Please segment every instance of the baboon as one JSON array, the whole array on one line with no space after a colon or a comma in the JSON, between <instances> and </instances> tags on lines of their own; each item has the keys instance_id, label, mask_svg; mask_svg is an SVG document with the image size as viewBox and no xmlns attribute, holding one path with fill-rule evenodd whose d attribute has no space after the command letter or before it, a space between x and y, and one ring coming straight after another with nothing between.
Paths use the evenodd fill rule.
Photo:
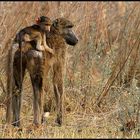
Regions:
<instances>
[{"instance_id":1,"label":"baboon","mask_svg":"<svg viewBox=\"0 0 140 140\"><path fill-rule=\"evenodd\" d=\"M27 27L19 31L16 35L16 36L12 42L12 39L11 39L7 42L6 46L10 44L12 44L12 47L10 47L8 58L9 59L8 66L8 71L7 75L8 79L7 79L8 99L10 96L11 91L12 93L12 84L13 66L14 56L17 56L13 54L15 53L15 52L19 54L20 52L20 60L19 60L22 64L22 54L23 56L25 52L30 49L35 49L41 51L41 48L42 50L44 46L45 47L45 52L46 51L52 54L53 54L53 50L50 48L46 45L46 39L46 35L49 33L52 22L48 17L42 16L36 20L36 24ZM11 119L9 114L10 114L11 103L9 99L7 102L7 109L6 118L7 122L10 122ZM22 66L20 63L20 71L22 71ZM22 76L20 76L20 80L22 81ZM42 38L43 36L43 40Z\"/></svg>"},{"instance_id":2,"label":"baboon","mask_svg":"<svg viewBox=\"0 0 140 140\"><path fill-rule=\"evenodd\" d=\"M59 18L55 20L54 20L52 25L51 26L50 30L49 35L46 36L46 41L48 46L53 49L54 53L54 55L52 55L48 52L34 50L36 49L31 49L22 54L22 71L20 71L20 54L18 51L15 53L13 67L13 75L12 96L12 103L13 121L13 125L16 126L20 126L20 112L21 108L22 84L25 72L26 68L27 69L30 75L31 80L32 84L34 97L33 102L34 119L33 121L35 125L37 125L41 124L42 120L43 112L43 88L45 84L45 79L47 76L50 69L51 67L53 71L53 86L56 99L56 103L57 113L56 121L60 126L62 123L62 107L63 85L63 80L65 63L66 45L67 44L74 46L78 43L78 40L74 33L73 34L72 27L74 26L73 23L68 20L64 18ZM20 76L22 76L22 81L20 81ZM32 44L33 48L34 48L34 44Z\"/></svg>"},{"instance_id":3,"label":"baboon","mask_svg":"<svg viewBox=\"0 0 140 140\"><path fill-rule=\"evenodd\" d=\"M36 46L35 44L34 49L36 49L40 51L44 51L43 50L50 52L52 54L53 54L53 50L47 46L46 41L46 33L44 32L48 32L50 29L51 24L52 24L50 19L48 17L42 16L36 20L37 24L35 24L31 26L26 27L21 30L17 33L15 38L14 41L14 46L17 42L19 46L19 48L21 48L23 50L28 48L29 47L32 47L32 45L27 45L29 46L27 47L26 43L29 42L34 41L36 42ZM25 45L26 47L24 47Z\"/></svg>"}]
</instances>

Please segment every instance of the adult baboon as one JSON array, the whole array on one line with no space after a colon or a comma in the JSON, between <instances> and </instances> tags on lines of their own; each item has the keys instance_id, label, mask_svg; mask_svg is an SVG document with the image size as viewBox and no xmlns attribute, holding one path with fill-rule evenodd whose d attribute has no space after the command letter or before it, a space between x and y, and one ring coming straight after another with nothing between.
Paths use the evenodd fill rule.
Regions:
<instances>
[{"instance_id":1,"label":"adult baboon","mask_svg":"<svg viewBox=\"0 0 140 140\"><path fill-rule=\"evenodd\" d=\"M6 45L6 46L10 45L11 49L10 47L8 58L9 57L8 67L8 71L7 76L8 76L7 83L7 88L8 98L10 98L12 90L13 78L13 67L14 57L16 57L15 52L19 54L20 52L20 59L19 57L20 65L19 63L21 74L22 72L22 66L24 65L21 65L22 58L25 54L24 53L31 49L39 50L39 51L45 48L45 52L46 51L52 54L53 52L53 50L46 45L46 36L50 30L50 27L52 23L50 19L48 17L42 16L36 20L36 24L27 27L19 31L16 35L16 36L13 41L11 40L8 41ZM7 101L7 105L6 118L7 122L10 122L11 119L9 114L11 114L11 104L10 100ZM22 77L21 75L19 80L22 81ZM25 60L23 58L23 64ZM10 44L12 44L12 48L11 46ZM20 83L22 83L21 81ZM21 86L20 84L19 86Z\"/></svg>"},{"instance_id":2,"label":"adult baboon","mask_svg":"<svg viewBox=\"0 0 140 140\"><path fill-rule=\"evenodd\" d=\"M12 93L12 103L13 119L13 123L16 127L20 125L20 118L21 98L22 84L26 67L29 72L30 75L33 88L34 96L33 102L34 118L34 124L36 125L41 124L41 122L43 114L43 89L45 82L45 77L47 76L50 69L52 66L53 72L53 83L54 91L56 99L57 115L56 121L60 126L62 123L62 106L63 84L64 67L65 63L66 45L67 44L74 46L78 43L78 39L72 31L72 27L75 26L70 21L64 18L59 18L55 20L54 20L50 30L50 32L48 36L46 36L46 41L48 46L53 49L54 53L54 55L49 54L51 53L45 52L37 51L34 49L29 50L25 52L22 56L22 73L20 70L20 59L19 61L20 54L18 51L15 53L14 62L13 80ZM20 76L22 76L22 81L20 80ZM34 48L34 44L30 44L33 46Z\"/></svg>"}]
</instances>

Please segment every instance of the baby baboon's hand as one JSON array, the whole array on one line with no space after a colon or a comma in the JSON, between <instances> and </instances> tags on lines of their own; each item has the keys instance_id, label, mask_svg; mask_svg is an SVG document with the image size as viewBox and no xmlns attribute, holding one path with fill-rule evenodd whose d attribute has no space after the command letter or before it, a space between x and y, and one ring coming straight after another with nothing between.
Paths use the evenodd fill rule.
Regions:
<instances>
[{"instance_id":1,"label":"baby baboon's hand","mask_svg":"<svg viewBox=\"0 0 140 140\"><path fill-rule=\"evenodd\" d=\"M39 51L45 51L45 49L43 45L40 45L35 48Z\"/></svg>"}]
</instances>

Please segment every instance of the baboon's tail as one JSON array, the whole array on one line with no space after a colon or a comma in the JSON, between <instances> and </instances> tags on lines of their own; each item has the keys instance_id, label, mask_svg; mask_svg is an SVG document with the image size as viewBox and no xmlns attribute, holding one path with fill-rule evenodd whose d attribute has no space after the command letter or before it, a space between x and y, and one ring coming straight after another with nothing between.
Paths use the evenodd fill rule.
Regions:
<instances>
[{"instance_id":1,"label":"baboon's tail","mask_svg":"<svg viewBox=\"0 0 140 140\"><path fill-rule=\"evenodd\" d=\"M11 116L12 106L12 92L13 84L12 86L13 82L13 68L14 56L17 49L18 49L17 44L12 44L12 40L10 38L6 44L7 46L5 47L10 48L8 52L8 56L7 67L7 103L6 118L6 122L9 123L11 122L11 118L12 114Z\"/></svg>"},{"instance_id":2,"label":"baboon's tail","mask_svg":"<svg viewBox=\"0 0 140 140\"><path fill-rule=\"evenodd\" d=\"M20 32L16 35L15 40L15 42L17 42L19 50L20 50L20 90L22 87L22 43L24 42L24 38L23 37L25 34L25 32Z\"/></svg>"},{"instance_id":3,"label":"baboon's tail","mask_svg":"<svg viewBox=\"0 0 140 140\"><path fill-rule=\"evenodd\" d=\"M20 53L20 90L22 90L22 41L19 41L19 45Z\"/></svg>"}]
</instances>

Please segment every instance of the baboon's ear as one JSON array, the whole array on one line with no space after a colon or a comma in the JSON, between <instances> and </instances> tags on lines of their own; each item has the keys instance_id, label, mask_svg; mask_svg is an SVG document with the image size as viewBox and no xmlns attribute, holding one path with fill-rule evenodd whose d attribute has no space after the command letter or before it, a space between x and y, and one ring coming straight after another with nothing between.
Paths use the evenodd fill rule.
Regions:
<instances>
[{"instance_id":1,"label":"baboon's ear","mask_svg":"<svg viewBox=\"0 0 140 140\"><path fill-rule=\"evenodd\" d=\"M58 22L57 18L56 20L54 20L52 25L55 27L57 27Z\"/></svg>"}]
</instances>

